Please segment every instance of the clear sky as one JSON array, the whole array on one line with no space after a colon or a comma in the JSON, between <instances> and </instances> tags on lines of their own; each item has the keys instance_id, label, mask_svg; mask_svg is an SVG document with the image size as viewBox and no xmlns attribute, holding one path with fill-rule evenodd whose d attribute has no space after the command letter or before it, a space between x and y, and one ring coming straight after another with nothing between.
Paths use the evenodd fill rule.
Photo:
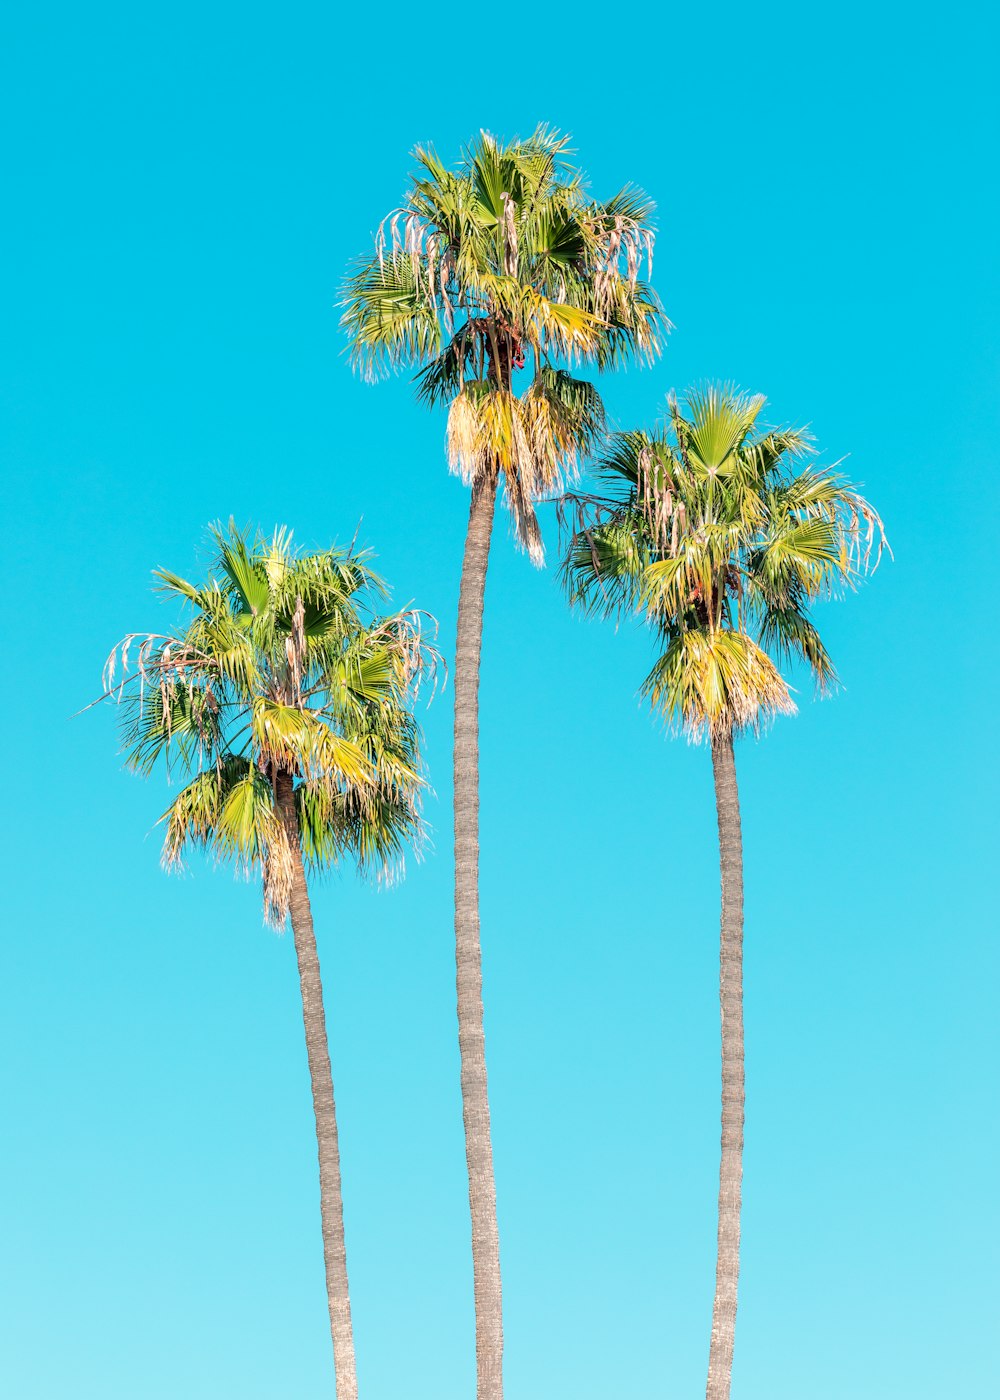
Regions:
<instances>
[{"instance_id":1,"label":"clear sky","mask_svg":"<svg viewBox=\"0 0 1000 1400\"><path fill-rule=\"evenodd\" d=\"M212 518L288 524L304 544L359 536L374 547L398 598L433 611L451 650L467 495L444 469L442 416L417 407L405 380L370 388L351 378L333 309L343 269L402 191L413 145L430 140L448 158L481 126L511 136L545 120L568 132L597 194L637 181L659 205L655 281L676 328L661 366L607 383L608 408L622 427L655 422L668 389L719 376L770 396L770 421L810 422L828 460L842 457L884 515L896 557L859 593L820 614L845 690L739 749L747 855L746 1000L748 1095L743 1266L733 1400L933 1400L1000 1389L991 1331L997 1317L997 921L986 878L996 850L996 647L989 631L997 530L996 44L984 7L742 5L542 8L64 5L11 6L0 39L3 175L0 444L5 482L4 909L0 962L0 1392L14 1400L303 1400L331 1394L311 1109L291 941L261 927L258 892L206 867L170 880L157 867L164 785L121 773L110 712L68 717L97 693L102 659L120 634L170 620L150 586L156 565L197 574ZM703 1389L712 1293L718 1146L717 861L709 754L665 738L635 698L650 655L640 633L572 618L549 571L533 571L500 516L488 588L482 698L482 893L488 1048L506 1293L507 1375L510 1400L687 1399ZM425 715L436 848L389 894L338 877L315 891L342 1136L348 1245L363 1400L470 1400L474 1385L471 1290L452 969L449 691Z\"/></svg>"}]
</instances>

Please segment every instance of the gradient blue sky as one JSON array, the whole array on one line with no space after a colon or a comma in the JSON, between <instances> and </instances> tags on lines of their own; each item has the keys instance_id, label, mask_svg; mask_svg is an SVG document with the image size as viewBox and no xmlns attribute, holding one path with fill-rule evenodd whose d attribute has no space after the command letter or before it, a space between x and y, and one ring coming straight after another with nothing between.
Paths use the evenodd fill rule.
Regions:
<instances>
[{"instance_id":1,"label":"gradient blue sky","mask_svg":"<svg viewBox=\"0 0 1000 1400\"><path fill-rule=\"evenodd\" d=\"M676 329L662 365L609 382L606 400L620 425L654 421L668 389L716 375L768 393L772 420L809 421L829 458L843 456L885 516L897 560L821 618L846 688L739 750L748 870L746 972L748 1095L743 1273L733 1400L939 1400L1000 1385L989 1333L996 1316L996 918L985 880L996 846L996 648L989 634L997 519L996 35L983 7L878 5L429 10L425 7L51 5L9 11L0 40L4 139L0 436L6 503L4 925L0 954L0 1390L12 1400L301 1400L331 1394L311 1116L291 942L261 928L257 892L207 868L179 881L160 874L155 825L165 788L121 773L110 713L68 717L96 693L103 656L120 633L169 620L150 588L153 566L197 571L207 522L221 516L292 526L304 544L362 534L397 591L435 613L450 651L467 497L443 467L443 418L416 407L406 382L364 387L345 366L334 306L341 271L400 193L418 140L450 156L481 125L510 136L545 120L569 132L597 193L638 181L659 204L656 282ZM649 656L642 636L570 617L555 582L516 553L501 519L489 579L482 698L483 937L511 1400L698 1395L708 1354L717 1162L717 860L708 754L664 738L635 699ZM425 716L437 847L398 890L374 894L341 877L316 890L343 1145L349 1253L363 1400L467 1400L473 1393L471 1288L453 1004L448 693Z\"/></svg>"}]
</instances>

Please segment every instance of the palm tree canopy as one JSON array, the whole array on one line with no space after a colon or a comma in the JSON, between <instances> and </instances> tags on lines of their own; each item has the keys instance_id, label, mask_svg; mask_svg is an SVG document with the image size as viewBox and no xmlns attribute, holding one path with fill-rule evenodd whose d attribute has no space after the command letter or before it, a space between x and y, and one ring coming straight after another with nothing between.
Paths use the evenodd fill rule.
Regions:
<instances>
[{"instance_id":1,"label":"palm tree canopy","mask_svg":"<svg viewBox=\"0 0 1000 1400\"><path fill-rule=\"evenodd\" d=\"M663 647L642 689L664 715L694 738L756 727L771 715L795 710L780 664L797 658L807 664L821 689L836 682L835 669L809 613L813 600L853 584L878 562L885 540L881 519L867 501L834 469L805 461L814 452L808 433L793 428L762 430L757 424L766 400L725 385L711 385L688 394L683 410L671 396L667 424L656 433L628 432L613 436L597 470L609 490L604 496L566 496L561 511L570 536L563 570L571 601L589 610L616 615L637 607L655 628Z\"/></svg>"},{"instance_id":2,"label":"palm tree canopy","mask_svg":"<svg viewBox=\"0 0 1000 1400\"><path fill-rule=\"evenodd\" d=\"M354 362L369 379L401 366L415 369L419 398L430 404L449 402L448 442L450 466L468 485L497 472L504 482L519 541L540 561L541 543L533 502L555 489L599 439L604 429L604 410L594 385L570 373L581 362L609 368L634 353L653 358L665 323L649 284L653 253L652 206L642 193L628 187L603 204L587 195L580 174L565 161L567 139L541 126L529 139L503 146L485 132L464 153L456 169L450 171L429 148L414 152L418 167L403 204L379 226L373 252L356 263L344 287L344 320ZM528 364L531 379L522 396L514 392L514 374Z\"/></svg>"},{"instance_id":3,"label":"palm tree canopy","mask_svg":"<svg viewBox=\"0 0 1000 1400\"><path fill-rule=\"evenodd\" d=\"M294 549L290 532L280 528L270 540L236 530L231 521L229 529L214 528L215 557L209 581L199 587L164 569L155 572L163 592L187 605L192 614L186 626L171 634L131 633L111 652L105 672L105 693L119 703L127 767L147 775L162 760L184 778L184 785L161 819L166 824L164 863L179 866L187 846L200 846L232 860L246 873L262 873L266 919L279 928L287 917L290 875L287 842L275 801L274 778L280 771L293 777L303 857L316 870L350 855L363 871L390 872L423 835L418 803L423 782L418 730L411 707L419 680L437 656L421 635L421 615L411 610L385 616L372 615L369 603L387 590L363 553L337 548L306 554Z\"/></svg>"}]
</instances>

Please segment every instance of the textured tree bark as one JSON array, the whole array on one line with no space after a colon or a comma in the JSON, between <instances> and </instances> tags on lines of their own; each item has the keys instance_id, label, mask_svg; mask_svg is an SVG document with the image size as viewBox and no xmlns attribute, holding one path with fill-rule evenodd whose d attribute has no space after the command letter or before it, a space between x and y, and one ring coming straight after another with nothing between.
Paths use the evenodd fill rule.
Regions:
<instances>
[{"instance_id":1,"label":"textured tree bark","mask_svg":"<svg viewBox=\"0 0 1000 1400\"><path fill-rule=\"evenodd\" d=\"M277 803L291 851L292 881L290 912L299 973L307 1054L311 1081L319 1163L321 1222L337 1400L357 1400L358 1389L346 1260L339 1142L319 962L303 863L291 776L283 773L276 776Z\"/></svg>"},{"instance_id":2,"label":"textured tree bark","mask_svg":"<svg viewBox=\"0 0 1000 1400\"><path fill-rule=\"evenodd\" d=\"M743 872L740 812L732 733L712 741L712 752L719 834L721 887L720 990L722 1069L722 1120L716 1281L706 1396L708 1400L728 1400L731 1386L738 1287L745 1090L742 979L743 911Z\"/></svg>"},{"instance_id":3,"label":"textured tree bark","mask_svg":"<svg viewBox=\"0 0 1000 1400\"><path fill-rule=\"evenodd\" d=\"M473 487L459 594L455 673L454 778L456 971L462 1097L471 1213L478 1400L502 1400L503 1331L498 1229L484 1040L478 878L479 838L478 696L485 584L497 488L496 478Z\"/></svg>"}]
</instances>

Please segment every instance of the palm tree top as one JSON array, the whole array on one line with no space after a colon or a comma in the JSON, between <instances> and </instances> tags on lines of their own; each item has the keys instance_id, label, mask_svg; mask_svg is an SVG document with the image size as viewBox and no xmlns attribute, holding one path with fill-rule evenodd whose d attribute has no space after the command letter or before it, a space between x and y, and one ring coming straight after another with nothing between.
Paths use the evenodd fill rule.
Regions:
<instances>
[{"instance_id":1,"label":"palm tree top","mask_svg":"<svg viewBox=\"0 0 1000 1400\"><path fill-rule=\"evenodd\" d=\"M432 402L447 398L468 378L484 378L485 360L501 353L500 337L513 337L515 361L528 350L545 363L591 359L606 365L633 348L650 357L656 354L663 322L649 283L654 241L651 203L642 192L628 186L603 203L586 192L580 173L567 162L568 138L541 125L529 138L504 145L485 131L465 149L457 166L450 170L430 146L415 149L417 168L403 203L381 221L371 253L358 261L344 288L344 319L355 363L370 377L407 364L421 370L420 393ZM639 278L645 262L647 281Z\"/></svg>"},{"instance_id":2,"label":"palm tree top","mask_svg":"<svg viewBox=\"0 0 1000 1400\"><path fill-rule=\"evenodd\" d=\"M806 662L821 690L837 682L834 667L809 613L814 600L855 584L878 563L886 538L878 513L838 470L807 461L815 452L806 429L759 427L765 397L743 393L731 384L710 384L687 393L683 407L670 396L666 423L653 433L637 431L614 435L596 469L607 493L564 498L561 515L570 540L562 572L572 601L588 610L613 616L637 609L655 629L664 649L642 687L656 708L693 738L755 728L775 714L795 711L789 687L778 665L796 659Z\"/></svg>"},{"instance_id":3,"label":"palm tree top","mask_svg":"<svg viewBox=\"0 0 1000 1400\"><path fill-rule=\"evenodd\" d=\"M649 361L657 355L667 324L650 285L654 239L651 202L631 186L603 202L589 196L579 172L567 162L568 138L541 126L529 138L504 145L486 132L468 146L452 169L429 147L415 151L417 166L403 203L380 223L371 251L356 262L344 285L343 319L354 364L369 379L402 367L415 371L419 399L428 404L449 403L448 442L450 467L469 485L504 480L519 540L539 563L543 552L533 503L559 490L605 431L604 407L594 386L569 372L578 364L613 367L634 354ZM523 395L515 391L520 372L530 375Z\"/></svg>"},{"instance_id":4,"label":"palm tree top","mask_svg":"<svg viewBox=\"0 0 1000 1400\"><path fill-rule=\"evenodd\" d=\"M424 618L413 609L379 617L370 606L388 592L365 551L336 547L310 553L297 550L286 528L267 538L229 525L211 530L215 553L208 580L198 586L163 568L155 573L162 591L190 610L187 624L169 633L131 633L112 650L105 671L105 695L117 701L128 768L148 775L162 759L186 783L161 819L166 825L164 864L178 866L187 845L201 846L263 875L266 917L280 927L287 915L289 884L288 852L273 794L276 775L284 772L293 778L304 857L315 868L325 868L350 854L362 870L391 874L410 844L418 848L423 835L418 802L424 781L413 701L422 675L436 666L437 654L424 636Z\"/></svg>"}]
</instances>

